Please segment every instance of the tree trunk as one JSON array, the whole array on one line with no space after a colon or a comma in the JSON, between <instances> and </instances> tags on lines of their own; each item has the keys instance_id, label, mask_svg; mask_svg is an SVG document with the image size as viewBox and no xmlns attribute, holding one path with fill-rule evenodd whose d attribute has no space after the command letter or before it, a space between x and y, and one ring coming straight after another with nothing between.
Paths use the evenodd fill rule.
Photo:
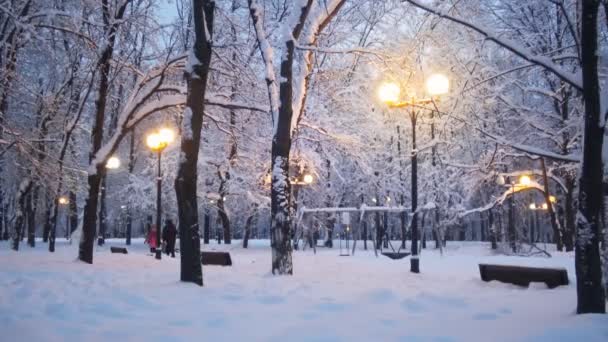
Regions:
<instances>
[{"instance_id":1,"label":"tree trunk","mask_svg":"<svg viewBox=\"0 0 608 342\"><path fill-rule=\"evenodd\" d=\"M422 233L422 248L425 249L426 249L426 231L425 227L426 211L422 216L421 222L420 229Z\"/></svg>"},{"instance_id":2,"label":"tree trunk","mask_svg":"<svg viewBox=\"0 0 608 342\"><path fill-rule=\"evenodd\" d=\"M324 244L326 247L333 248L333 228L335 221L333 217L333 214L328 212L326 220L327 234L327 239ZM327 177L327 192L326 207L332 207L331 194L330 196L331 190L331 161L328 159L326 159Z\"/></svg>"},{"instance_id":3,"label":"tree trunk","mask_svg":"<svg viewBox=\"0 0 608 342\"><path fill-rule=\"evenodd\" d=\"M509 242L513 253L517 252L516 236L515 227L515 216L514 199L515 193L514 190L509 199L508 226ZM513 189L514 185L512 185Z\"/></svg>"},{"instance_id":4,"label":"tree trunk","mask_svg":"<svg viewBox=\"0 0 608 342\"><path fill-rule=\"evenodd\" d=\"M205 212L204 217L204 233L203 231L204 237L204 244L209 244L210 242L210 217L206 210Z\"/></svg>"},{"instance_id":5,"label":"tree trunk","mask_svg":"<svg viewBox=\"0 0 608 342\"><path fill-rule=\"evenodd\" d=\"M135 164L135 137L136 133L134 129L131 133L129 145L129 160L128 169L129 175L132 175L134 170ZM130 245L132 236L132 217L133 215L132 210L132 206L129 204L127 204L126 240L126 245Z\"/></svg>"},{"instance_id":6,"label":"tree trunk","mask_svg":"<svg viewBox=\"0 0 608 342\"><path fill-rule=\"evenodd\" d=\"M553 204L550 200L550 196L548 180L544 158L540 158L541 165L543 177L544 187L544 194L545 202L547 205L547 211L548 211L554 236L554 239L557 246L557 251L563 251L563 246L562 231L554 209Z\"/></svg>"},{"instance_id":7,"label":"tree trunk","mask_svg":"<svg viewBox=\"0 0 608 342\"><path fill-rule=\"evenodd\" d=\"M46 198L45 218L45 222L43 228L43 242L47 243L48 241L52 223L51 224L52 200L47 193Z\"/></svg>"},{"instance_id":8,"label":"tree trunk","mask_svg":"<svg viewBox=\"0 0 608 342\"><path fill-rule=\"evenodd\" d=\"M248 244L250 236L251 230L251 228L255 221L255 217L257 213L255 210L247 219L246 221L244 234L243 239L243 248L248 248Z\"/></svg>"},{"instance_id":9,"label":"tree trunk","mask_svg":"<svg viewBox=\"0 0 608 342\"><path fill-rule=\"evenodd\" d=\"M26 216L25 215L27 198L33 184L30 179L26 179L21 182L16 199L16 214L14 230L14 234L12 248L13 250L18 251L20 242L23 236L23 233Z\"/></svg>"},{"instance_id":10,"label":"tree trunk","mask_svg":"<svg viewBox=\"0 0 608 342\"><path fill-rule=\"evenodd\" d=\"M480 220L480 240L481 242L485 242L487 240L486 236L487 228L486 221L483 216L483 212L479 214Z\"/></svg>"},{"instance_id":11,"label":"tree trunk","mask_svg":"<svg viewBox=\"0 0 608 342\"><path fill-rule=\"evenodd\" d=\"M39 191L38 186L33 186L32 190L28 197L26 206L27 218L27 227L28 235L27 244L31 247L35 247L36 215L36 206L38 199L38 193Z\"/></svg>"},{"instance_id":12,"label":"tree trunk","mask_svg":"<svg viewBox=\"0 0 608 342\"><path fill-rule=\"evenodd\" d=\"M222 225L224 242L226 244L231 244L231 231L230 220L225 210L225 202L224 200L227 194L227 183L230 177L227 171L223 176L221 171L218 169L217 173L220 180L220 184L218 192L220 197L217 201L217 212L220 219Z\"/></svg>"},{"instance_id":13,"label":"tree trunk","mask_svg":"<svg viewBox=\"0 0 608 342\"><path fill-rule=\"evenodd\" d=\"M575 216L575 210L574 195L576 183L575 177L569 174L567 174L565 182L566 186L565 205L565 221L563 239L564 245L567 253L574 250L574 244L573 237L575 229L576 223Z\"/></svg>"},{"instance_id":14,"label":"tree trunk","mask_svg":"<svg viewBox=\"0 0 608 342\"><path fill-rule=\"evenodd\" d=\"M577 313L605 313L605 294L602 282L601 263L599 245L601 226L600 218L603 198L602 178L603 174L602 151L604 131L600 116L600 89L598 71L598 33L597 23L599 0L587 0L582 2L581 39L581 47L583 86L583 95L585 106L585 121L582 168L579 183L579 212L577 216L577 225L575 255L575 261L577 288Z\"/></svg>"},{"instance_id":15,"label":"tree trunk","mask_svg":"<svg viewBox=\"0 0 608 342\"><path fill-rule=\"evenodd\" d=\"M102 7L105 25L105 36L108 41L102 53L97 66L99 73L99 81L98 96L95 102L95 110L94 125L92 131L92 144L89 156L89 164L92 164L95 155L101 147L103 138L106 107L110 84L110 71L116 38L118 29L129 1L124 1L119 8L117 8L113 18L110 18L111 15L108 0L102 0ZM97 165L90 165L90 167L95 167L95 172L89 173L87 178L88 190L88 195L85 203L82 228L82 234L79 246L79 260L92 264L93 260L94 242L96 233L99 190L101 179L104 175L105 169L105 165L101 163Z\"/></svg>"},{"instance_id":16,"label":"tree trunk","mask_svg":"<svg viewBox=\"0 0 608 342\"><path fill-rule=\"evenodd\" d=\"M106 213L106 181L107 177L104 175L101 181L100 194L99 218L98 241L97 240L98 246L103 246L105 243L105 238L107 230Z\"/></svg>"},{"instance_id":17,"label":"tree trunk","mask_svg":"<svg viewBox=\"0 0 608 342\"><path fill-rule=\"evenodd\" d=\"M188 86L187 108L183 122L184 126L182 131L181 148L182 157L179 164L175 184L179 221L181 281L194 283L203 286L203 279L200 255L200 239L198 217L197 190L197 167L201 133L204 111L204 101L211 57L215 2L206 0L192 0L192 12L194 27L194 45L190 54L189 61L190 67L186 74Z\"/></svg>"}]
</instances>

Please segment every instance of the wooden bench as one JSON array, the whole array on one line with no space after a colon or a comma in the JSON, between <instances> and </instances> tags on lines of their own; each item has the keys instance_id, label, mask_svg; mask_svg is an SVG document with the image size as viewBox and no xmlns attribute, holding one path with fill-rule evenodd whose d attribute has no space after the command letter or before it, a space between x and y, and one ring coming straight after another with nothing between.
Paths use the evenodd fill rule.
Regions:
<instances>
[{"instance_id":1,"label":"wooden bench","mask_svg":"<svg viewBox=\"0 0 608 342\"><path fill-rule=\"evenodd\" d=\"M123 247L112 247L114 246L110 247L111 253L116 253L127 254L127 249Z\"/></svg>"},{"instance_id":2,"label":"wooden bench","mask_svg":"<svg viewBox=\"0 0 608 342\"><path fill-rule=\"evenodd\" d=\"M211 265L228 266L232 266L232 261L229 252L215 252L201 251L201 261L203 265Z\"/></svg>"},{"instance_id":3,"label":"wooden bench","mask_svg":"<svg viewBox=\"0 0 608 342\"><path fill-rule=\"evenodd\" d=\"M532 282L543 282L550 288L554 288L561 285L568 285L569 283L566 269L560 268L541 268L506 265L479 264L480 275L482 280L487 282L488 281L494 280L526 287Z\"/></svg>"}]
</instances>

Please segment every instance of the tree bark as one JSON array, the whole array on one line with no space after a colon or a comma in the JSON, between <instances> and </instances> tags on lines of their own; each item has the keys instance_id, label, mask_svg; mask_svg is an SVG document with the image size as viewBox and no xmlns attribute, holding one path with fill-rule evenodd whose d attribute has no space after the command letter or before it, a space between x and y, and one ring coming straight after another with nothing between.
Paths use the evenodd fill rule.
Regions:
<instances>
[{"instance_id":1,"label":"tree bark","mask_svg":"<svg viewBox=\"0 0 608 342\"><path fill-rule=\"evenodd\" d=\"M557 251L563 251L563 246L562 231L554 209L553 204L550 200L550 193L546 168L546 166L543 156L540 159L543 177L544 187L544 193L545 203L547 203L547 208L551 222L552 230L553 228L554 239L557 246Z\"/></svg>"},{"instance_id":2,"label":"tree bark","mask_svg":"<svg viewBox=\"0 0 608 342\"><path fill-rule=\"evenodd\" d=\"M102 53L97 65L99 72L99 81L98 96L95 102L95 112L94 123L92 131L92 144L89 156L89 165L93 162L94 157L101 147L103 138L105 114L110 83L110 71L113 54L118 29L130 0L124 1L119 8L117 8L113 18L111 18L111 10L109 6L108 0L102 0L102 6L105 29L105 36L107 43ZM92 264L93 262L93 254L96 229L99 188L101 180L105 172L105 164L95 165L95 172L89 173L87 178L88 190L88 194L85 204L83 217L82 234L79 246L79 260Z\"/></svg>"},{"instance_id":3,"label":"tree bark","mask_svg":"<svg viewBox=\"0 0 608 342\"><path fill-rule=\"evenodd\" d=\"M205 210L204 219L204 232L203 230L204 238L204 244L209 244L210 242L210 217L208 212L206 211Z\"/></svg>"},{"instance_id":4,"label":"tree bark","mask_svg":"<svg viewBox=\"0 0 608 342\"><path fill-rule=\"evenodd\" d=\"M602 178L603 174L602 151L604 132L604 127L600 123L600 89L598 71L598 30L597 25L599 1L595 0L582 0L581 41L582 71L583 79L583 95L585 106L585 121L582 170L579 181L579 212L577 216L577 225L575 255L575 261L577 288L577 313L605 313L605 295L602 280L601 264L599 244L601 228L601 211L603 199L602 192Z\"/></svg>"},{"instance_id":5,"label":"tree bark","mask_svg":"<svg viewBox=\"0 0 608 342\"><path fill-rule=\"evenodd\" d=\"M35 221L36 215L36 205L38 198L38 192L39 190L37 186L33 186L33 188L26 201L27 223L27 234L28 232L27 244L31 247L35 247L35 241L36 219Z\"/></svg>"},{"instance_id":6,"label":"tree bark","mask_svg":"<svg viewBox=\"0 0 608 342\"><path fill-rule=\"evenodd\" d=\"M251 228L255 223L255 218L257 214L257 210L253 210L255 211L248 217L246 221L244 234L243 239L243 248L248 248L248 244L251 232Z\"/></svg>"},{"instance_id":7,"label":"tree bark","mask_svg":"<svg viewBox=\"0 0 608 342\"><path fill-rule=\"evenodd\" d=\"M575 229L576 223L575 216L575 210L574 195L576 183L575 177L570 174L566 176L565 182L566 186L565 205L565 221L563 239L564 244L566 252L574 251L574 242L573 237Z\"/></svg>"},{"instance_id":8,"label":"tree bark","mask_svg":"<svg viewBox=\"0 0 608 342\"><path fill-rule=\"evenodd\" d=\"M23 236L24 225L26 216L25 217L26 204L27 198L30 191L33 183L29 179L25 179L20 185L16 199L16 214L12 247L13 250L18 251L20 242Z\"/></svg>"},{"instance_id":9,"label":"tree bark","mask_svg":"<svg viewBox=\"0 0 608 342\"><path fill-rule=\"evenodd\" d=\"M181 281L194 283L203 287L203 278L200 254L200 238L198 218L197 189L197 181L198 177L197 168L201 133L204 111L204 101L211 58L213 29L215 2L207 0L192 0L192 12L194 28L194 45L189 57L190 70L187 70L186 77L188 82L187 113L184 118L180 150L182 155L179 163L175 185L178 208L179 221Z\"/></svg>"}]
</instances>

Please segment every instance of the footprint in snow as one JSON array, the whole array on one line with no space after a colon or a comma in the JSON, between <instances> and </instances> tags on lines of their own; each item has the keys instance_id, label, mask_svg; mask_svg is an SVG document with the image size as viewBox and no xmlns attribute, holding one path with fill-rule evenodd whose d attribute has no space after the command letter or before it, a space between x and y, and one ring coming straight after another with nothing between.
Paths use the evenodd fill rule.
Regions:
<instances>
[{"instance_id":1,"label":"footprint in snow","mask_svg":"<svg viewBox=\"0 0 608 342\"><path fill-rule=\"evenodd\" d=\"M226 294L226 295L221 296L222 299L228 301L238 301L242 299L243 299L243 297L239 295L230 294Z\"/></svg>"},{"instance_id":2,"label":"footprint in snow","mask_svg":"<svg viewBox=\"0 0 608 342\"><path fill-rule=\"evenodd\" d=\"M486 320L484 321L490 320L494 320L498 319L498 315L497 315L493 313L478 313L472 316L474 317L471 317L475 320Z\"/></svg>"},{"instance_id":3,"label":"footprint in snow","mask_svg":"<svg viewBox=\"0 0 608 342\"><path fill-rule=\"evenodd\" d=\"M327 303L322 303L315 305L316 309L322 312L337 312L344 311L347 307L348 306L344 304L329 302L325 302Z\"/></svg>"},{"instance_id":4,"label":"footprint in snow","mask_svg":"<svg viewBox=\"0 0 608 342\"><path fill-rule=\"evenodd\" d=\"M405 310L412 313L422 313L427 311L427 310L423 304L413 299L406 299L401 302L401 307Z\"/></svg>"},{"instance_id":5,"label":"footprint in snow","mask_svg":"<svg viewBox=\"0 0 608 342\"><path fill-rule=\"evenodd\" d=\"M279 296L274 296L270 295L268 296L262 296L257 298L257 301L262 304L279 304L284 302L285 300L284 298Z\"/></svg>"},{"instance_id":6,"label":"footprint in snow","mask_svg":"<svg viewBox=\"0 0 608 342\"><path fill-rule=\"evenodd\" d=\"M394 292L388 289L377 289L372 291L367 294L367 298L372 302L377 303L386 303L394 300L398 297L394 294Z\"/></svg>"}]
</instances>

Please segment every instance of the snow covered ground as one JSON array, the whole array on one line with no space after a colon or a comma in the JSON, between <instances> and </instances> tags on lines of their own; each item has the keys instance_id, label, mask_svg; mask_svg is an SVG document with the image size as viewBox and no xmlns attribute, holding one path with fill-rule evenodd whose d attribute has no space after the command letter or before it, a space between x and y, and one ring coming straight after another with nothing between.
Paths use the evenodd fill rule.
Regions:
<instances>
[{"instance_id":1,"label":"snow covered ground","mask_svg":"<svg viewBox=\"0 0 608 342\"><path fill-rule=\"evenodd\" d=\"M320 249L315 256L311 250L294 252L295 275L291 277L270 276L270 252L265 241L253 241L250 249L244 251L237 240L232 246L204 246L205 249L231 250L234 267L205 266L203 270L205 284L203 288L179 282L179 260L165 257L159 262L149 255L141 240L136 240L127 255L110 254L109 246L122 246L123 241L111 241L96 250L94 266L75 262L76 249L58 240L57 252L51 255L40 241L34 250L23 243L19 252L10 251L6 242L0 243L0 340L9 341L368 341L608 341L608 317L604 315L574 315L576 304L572 255L557 253L551 258L530 258L493 256L485 243L448 243L448 250L443 257L433 250L423 250L420 275L409 273L409 259L391 260L384 257L376 258L372 251L358 251L355 257L340 257L338 249ZM549 290L542 284L534 284L527 289L495 282L485 283L480 280L477 266L478 262L566 267L572 285Z\"/></svg>"}]
</instances>

